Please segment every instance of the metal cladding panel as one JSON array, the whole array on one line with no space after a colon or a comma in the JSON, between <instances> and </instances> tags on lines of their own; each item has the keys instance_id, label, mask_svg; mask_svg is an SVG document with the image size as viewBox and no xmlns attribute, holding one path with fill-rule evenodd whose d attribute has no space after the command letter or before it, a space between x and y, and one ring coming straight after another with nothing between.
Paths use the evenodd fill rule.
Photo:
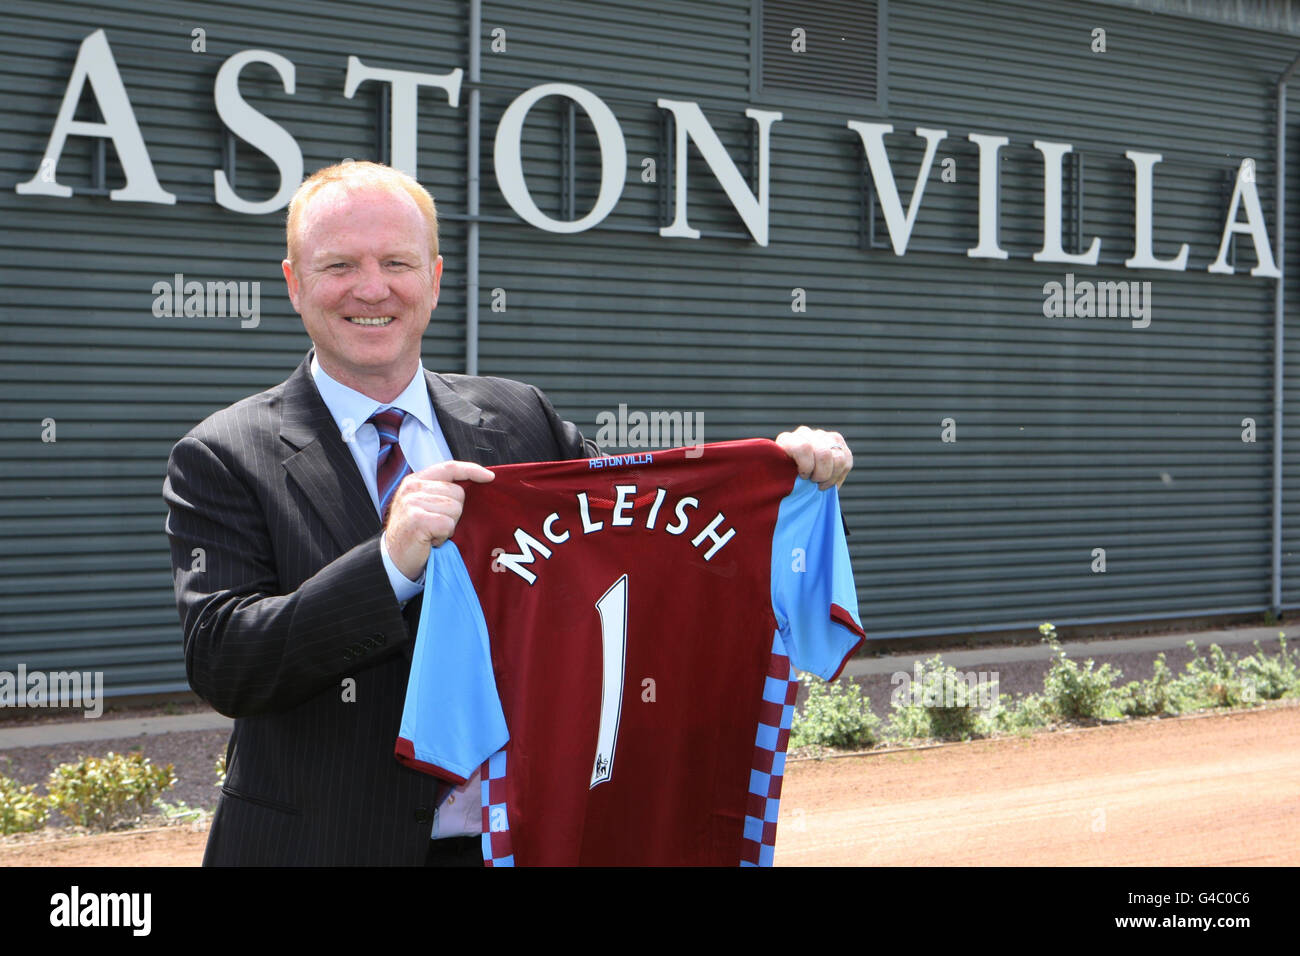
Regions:
<instances>
[{"instance_id":1,"label":"metal cladding panel","mask_svg":"<svg viewBox=\"0 0 1300 956\"><path fill-rule=\"evenodd\" d=\"M575 40L592 23L583 4L549 5L544 15L522 3L491 5L488 21L520 44L485 60L485 110L502 110L517 91L545 81L578 83L599 94L616 114L627 143L629 172L618 208L594 231L533 244L529 225L484 229L483 286L502 290L505 311L483 313L484 366L541 384L589 433L616 408L702 412L706 440L767 434L803 421L841 428L856 450L857 468L844 493L864 621L875 635L1005 628L1039 623L1261 609L1270 601L1272 281L1247 274L1257 264L1249 236L1235 239L1236 276L1212 275L1237 166L1251 157L1271 237L1275 183L1272 80L1293 56L1293 39L1109 5L895 2L888 5L888 112L766 92L755 100L746 85L750 4L709 4L707 21L683 29L678 8L602 5L602 18L624 17L630 39ZM667 155L656 97L697 101L752 186L750 107L783 111L771 140L771 244L756 246L692 146L688 217L702 239L657 238L664 184L643 182L643 160ZM878 210L872 248L863 248L859 140L848 120L892 123L886 143L905 208L925 149L916 127L945 129L904 256L895 256ZM529 189L547 214L564 218L563 103L557 99L536 105L524 133ZM1063 243L1073 253L1101 240L1096 267L1034 262L1043 242L1043 155L1033 143L1071 143L1081 166L1067 166ZM1151 319L1045 317L1047 282L1137 282ZM1124 268L1134 251L1134 167L1125 150L1156 152L1154 252L1165 259L1190 244L1184 272ZM966 256L977 242L979 153L968 133L1008 136L1000 161L1002 262ZM578 111L579 216L591 207L598 177L595 142ZM529 54L576 42L582 49L562 60ZM1082 223L1072 219L1073 174L1082 177ZM790 311L794 289L805 290L807 312ZM511 213L489 189L484 211ZM1097 27L1106 30L1106 52L1091 50ZM1255 420L1255 442L1242 442L1244 418ZM944 443L942 421L952 418L958 440Z\"/></svg>"},{"instance_id":2,"label":"metal cladding panel","mask_svg":"<svg viewBox=\"0 0 1300 956\"><path fill-rule=\"evenodd\" d=\"M1295 38L1105 4L894 2L885 5L887 105L772 91L751 97L755 13L750 2L535 3L483 3L480 372L532 381L593 438L602 413L626 408L701 414L706 441L768 434L802 422L842 429L858 464L843 492L863 619L873 637L1263 607L1268 603L1272 419L1272 281L1247 274L1256 263L1250 237L1237 238L1236 276L1207 274L1218 248L1232 172L1252 157L1271 235L1274 203L1273 80L1294 56ZM292 96L267 65L249 65L240 84L245 99L295 136L308 171L344 157L375 158L379 84L342 96L348 54L372 65L434 73L467 66L465 3L172 4L164 14L145 4L10 3L0 27L0 87L10 119L0 137L0 335L4 344L0 438L0 667L104 669L110 693L185 687L159 494L169 446L207 413L285 378L309 343L282 290L283 212L249 217L214 204L212 172L222 166L223 131L211 100L216 69L237 50L269 49L296 65ZM564 236L526 225L502 197L492 166L497 122L515 96L543 82L573 83L597 94L616 116L627 147L627 174L615 210L594 230ZM104 28L162 186L179 196L175 206L114 202L90 189L94 153L89 138L72 136L57 170L73 199L15 194L36 171L81 40ZM440 202L446 274L424 353L427 367L459 371L464 358L465 108L428 89L420 93L419 176ZM670 147L658 98L697 102L751 187L756 175L748 107L784 113L771 132L770 245L757 246L695 146L689 150L688 220L701 239L660 237L672 214ZM600 155L591 119L552 96L533 106L521 138L525 179L536 206L556 220L584 216L600 190ZM878 201L873 228L864 226L862 142L848 120L893 124L885 140L904 209L925 149L916 127L947 130L938 146L904 256L895 255ZM180 273L187 279L260 282L260 320L155 317L153 285ZM1150 326L1135 329L1127 318L1046 318L1044 284L1074 280L1149 283ZM1043 243L1043 159L1033 141L1071 143L1083 167L1066 167L1065 249L1101 240L1097 267L1033 262ZM1164 259L1190 244L1186 272L1125 269L1133 250L1133 173L1124 150L1156 151L1154 251ZM966 256L977 240L979 154L968 133L1008 136L1000 157L1002 262ZM279 180L273 163L241 143L235 189L248 199L268 198ZM1082 172L1082 222L1070 215L1074 173ZM1283 599L1300 602L1293 562L1288 564ZM207 53L190 51L193 29L206 30ZM1287 553L1300 509L1287 504ZM1106 53L1090 49L1095 28L1106 30ZM1256 421L1256 442L1242 442L1243 418ZM122 183L110 148L107 187ZM942 441L943 420L952 418L957 441ZM1096 548L1105 548L1106 572L1092 570ZM565 143L575 143L570 186ZM40 440L50 418L58 441Z\"/></svg>"},{"instance_id":3,"label":"metal cladding panel","mask_svg":"<svg viewBox=\"0 0 1300 956\"><path fill-rule=\"evenodd\" d=\"M223 167L223 127L213 104L213 84L220 64L237 51L262 48L294 63L296 91L290 96L269 65L246 66L239 85L245 100L289 131L301 146L306 172L346 157L374 158L379 85L363 84L351 100L343 96L348 55L393 68L443 73L464 63L464 14L461 3L412 5L395 25L391 9L336 2L271 6L255 3L93 4L19 2L7 4L0 25L0 91L8 120L0 137L0 215L4 216L0 281L0 668L104 670L106 693L172 691L187 687L170 571L161 490L169 447L199 420L235 400L280 382L311 345L283 290L284 212L246 216L215 205L213 171ZM17 194L14 187L37 172L82 41L99 28L105 32L160 184L178 197L174 206L116 201L92 187L92 138L71 135L57 169L58 182L75 190L72 199ZM431 89L420 101L421 178L452 209L464 209L464 119ZM259 283L259 317L156 317L154 285L178 274L187 281ZM260 151L239 143L234 189L249 201L269 198L279 185L276 167ZM425 354L431 367L460 367L464 349L460 331L431 330ZM463 314L463 285L447 282L439 313ZM462 248L463 222L443 222L443 243ZM107 149L107 188L124 184L113 147ZM78 119L100 119L88 90L76 114ZM196 28L205 30L206 52L191 51Z\"/></svg>"}]
</instances>

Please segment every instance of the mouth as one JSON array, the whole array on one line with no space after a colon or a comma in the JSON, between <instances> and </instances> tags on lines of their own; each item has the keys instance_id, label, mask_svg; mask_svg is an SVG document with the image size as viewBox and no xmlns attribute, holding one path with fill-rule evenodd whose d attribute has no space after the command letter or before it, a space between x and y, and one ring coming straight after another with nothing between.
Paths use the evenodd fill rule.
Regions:
<instances>
[{"instance_id":1,"label":"mouth","mask_svg":"<svg viewBox=\"0 0 1300 956\"><path fill-rule=\"evenodd\" d=\"M384 327L394 321L394 316L380 316L376 317L360 316L348 316L346 320L355 325L371 327Z\"/></svg>"}]
</instances>

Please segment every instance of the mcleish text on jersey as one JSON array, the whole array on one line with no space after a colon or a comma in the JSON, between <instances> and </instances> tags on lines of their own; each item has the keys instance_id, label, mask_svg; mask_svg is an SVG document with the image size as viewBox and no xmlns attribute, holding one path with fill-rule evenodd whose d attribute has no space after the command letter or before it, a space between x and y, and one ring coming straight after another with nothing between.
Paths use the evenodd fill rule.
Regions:
<instances>
[{"instance_id":1,"label":"mcleish text on jersey","mask_svg":"<svg viewBox=\"0 0 1300 956\"><path fill-rule=\"evenodd\" d=\"M607 528L632 527L638 523L634 512L638 506L651 503L641 529L649 531L663 530L672 535L684 535L692 523L687 511L697 509L701 503L695 497L685 496L677 500L671 512L676 520L659 528L658 523L668 492L660 487L639 497L637 485L621 484L614 487L615 496L608 521L592 519L592 502L585 491L575 495L576 513L563 523L559 512L552 512L541 522L541 536L554 545L567 543L573 535L570 529L580 524L582 536L597 533ZM493 563L493 570L509 569L532 585L538 576L529 567L538 555L549 560L553 552L551 548L521 527L516 527L513 533L518 552L512 553L498 548ZM698 549L707 541L713 543L703 555L705 561L709 560L735 536L735 527L729 528L722 534L719 530L727 519L720 510L714 518L691 538L691 545Z\"/></svg>"}]
</instances>

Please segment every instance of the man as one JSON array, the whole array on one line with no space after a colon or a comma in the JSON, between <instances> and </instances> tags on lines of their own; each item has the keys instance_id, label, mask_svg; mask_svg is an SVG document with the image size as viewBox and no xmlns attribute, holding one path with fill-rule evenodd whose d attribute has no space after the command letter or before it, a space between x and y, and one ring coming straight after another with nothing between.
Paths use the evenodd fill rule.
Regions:
<instances>
[{"instance_id":1,"label":"man","mask_svg":"<svg viewBox=\"0 0 1300 956\"><path fill-rule=\"evenodd\" d=\"M400 766L394 756L425 569L464 516L462 481L491 481L486 465L588 457L597 453L535 387L500 379L429 373L420 366L421 338L437 302L442 270L433 200L412 178L390 168L359 161L322 169L303 183L289 206L283 275L314 348L285 382L206 418L173 448L163 489L189 681L197 694L236 721L228 751L227 775L209 837L204 865L282 865L475 863L479 814L476 782L448 795L433 777ZM804 475L827 487L843 481L853 463L840 435L803 428L777 437Z\"/></svg>"}]
</instances>

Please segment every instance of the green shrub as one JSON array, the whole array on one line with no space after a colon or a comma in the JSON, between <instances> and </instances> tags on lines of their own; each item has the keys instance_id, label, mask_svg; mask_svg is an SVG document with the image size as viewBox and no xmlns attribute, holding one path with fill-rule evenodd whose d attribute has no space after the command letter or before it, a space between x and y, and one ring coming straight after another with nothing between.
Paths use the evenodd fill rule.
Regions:
<instances>
[{"instance_id":1,"label":"green shrub","mask_svg":"<svg viewBox=\"0 0 1300 956\"><path fill-rule=\"evenodd\" d=\"M1054 711L1051 703L1044 695L1036 693L1027 693L1015 702L1008 721L1012 730L1025 733L1052 725L1054 718Z\"/></svg>"},{"instance_id":2,"label":"green shrub","mask_svg":"<svg viewBox=\"0 0 1300 956\"><path fill-rule=\"evenodd\" d=\"M44 826L48 818L49 808L48 799L36 793L36 785L22 786L17 781L0 774L0 835L34 831Z\"/></svg>"},{"instance_id":3,"label":"green shrub","mask_svg":"<svg viewBox=\"0 0 1300 956\"><path fill-rule=\"evenodd\" d=\"M1217 644L1209 645L1210 656L1208 660L1202 656L1194 641L1188 640L1187 645L1194 657L1186 664L1184 672L1174 683L1174 692L1178 698L1180 710L1185 711L1215 707L1234 706L1253 701L1256 691L1253 685L1248 688L1245 681L1237 672L1235 653L1230 660Z\"/></svg>"},{"instance_id":4,"label":"green shrub","mask_svg":"<svg viewBox=\"0 0 1300 956\"><path fill-rule=\"evenodd\" d=\"M1024 735L1051 725L1054 721L1054 713L1048 701L1040 694L1030 693L1017 697L1001 693L996 702L979 718L977 726L982 734L1005 733L1017 733Z\"/></svg>"},{"instance_id":5,"label":"green shrub","mask_svg":"<svg viewBox=\"0 0 1300 956\"><path fill-rule=\"evenodd\" d=\"M800 677L809 693L801 711L795 714L792 725L790 743L792 747L812 746L856 749L872 747L878 740L879 719L871 711L870 702L851 681L828 683L806 672Z\"/></svg>"},{"instance_id":6,"label":"green shrub","mask_svg":"<svg viewBox=\"0 0 1300 956\"><path fill-rule=\"evenodd\" d=\"M908 703L904 704L894 703L891 707L889 719L885 729L885 735L888 739L903 741L913 739L925 739L931 737L930 718L924 707L917 703Z\"/></svg>"},{"instance_id":7,"label":"green shrub","mask_svg":"<svg viewBox=\"0 0 1300 956\"><path fill-rule=\"evenodd\" d=\"M220 787L225 785L227 773L226 763L227 761L227 756L226 752L222 752L214 764L214 769L217 777L216 786Z\"/></svg>"},{"instance_id":8,"label":"green shrub","mask_svg":"<svg viewBox=\"0 0 1300 956\"><path fill-rule=\"evenodd\" d=\"M1167 664L1165 656L1162 651L1155 657L1153 677L1148 680L1130 682L1116 692L1120 712L1126 716L1150 716L1180 713L1177 691L1172 672Z\"/></svg>"},{"instance_id":9,"label":"green shrub","mask_svg":"<svg viewBox=\"0 0 1300 956\"><path fill-rule=\"evenodd\" d=\"M1066 657L1052 624L1044 623L1039 631L1056 656L1044 678L1044 691L1015 698L1001 693L988 707L981 707L967 681L937 655L916 666L918 676L893 692L890 717L882 735L868 703L852 684L828 686L809 675L802 676L810 692L802 714L796 714L791 737L791 746L870 747L883 736L891 740L928 739L960 739L1006 732L1026 734L1061 721L1178 714L1209 707L1230 706L1300 695L1300 651L1289 651L1284 633L1280 633L1280 655L1268 656L1256 641L1255 653L1239 661L1234 653L1230 659L1218 645L1210 645L1208 658L1202 656L1193 641L1186 642L1194 657L1176 677L1162 652L1155 657L1152 678L1115 687L1122 670L1109 664L1097 667L1091 658L1081 664Z\"/></svg>"},{"instance_id":10,"label":"green shrub","mask_svg":"<svg viewBox=\"0 0 1300 956\"><path fill-rule=\"evenodd\" d=\"M82 826L105 830L125 822L136 820L151 808L159 795L171 787L176 781L172 765L156 766L139 752L121 756L110 751L105 757L88 757L72 764L61 764L51 772L47 786L50 793L50 804L73 822Z\"/></svg>"},{"instance_id":11,"label":"green shrub","mask_svg":"<svg viewBox=\"0 0 1300 956\"><path fill-rule=\"evenodd\" d=\"M1057 715L1066 720L1096 719L1117 713L1113 683L1122 676L1122 671L1108 663L1094 671L1095 662L1090 658L1081 666L1068 658L1057 639L1054 626L1045 624L1040 627L1044 640L1057 655L1044 679L1044 695Z\"/></svg>"},{"instance_id":12,"label":"green shrub","mask_svg":"<svg viewBox=\"0 0 1300 956\"><path fill-rule=\"evenodd\" d=\"M170 804L158 799L155 806L168 823L192 823L204 820L208 815L208 811L201 807L190 807L185 801L179 801L175 804Z\"/></svg>"},{"instance_id":13,"label":"green shrub","mask_svg":"<svg viewBox=\"0 0 1300 956\"><path fill-rule=\"evenodd\" d=\"M1254 644L1257 653L1240 660L1238 667L1243 679L1258 698L1269 700L1278 699L1300 687L1300 669L1296 666L1300 657L1300 652L1293 653L1288 650L1285 635L1279 634L1280 653L1274 657L1266 656L1257 640Z\"/></svg>"},{"instance_id":14,"label":"green shrub","mask_svg":"<svg viewBox=\"0 0 1300 956\"><path fill-rule=\"evenodd\" d=\"M936 655L926 661L915 665L915 678L908 677L905 693L902 687L896 687L891 702L890 734L896 738L925 737L947 740L967 739L982 732L980 719L985 716L978 693L955 668L943 664L940 656Z\"/></svg>"}]
</instances>

